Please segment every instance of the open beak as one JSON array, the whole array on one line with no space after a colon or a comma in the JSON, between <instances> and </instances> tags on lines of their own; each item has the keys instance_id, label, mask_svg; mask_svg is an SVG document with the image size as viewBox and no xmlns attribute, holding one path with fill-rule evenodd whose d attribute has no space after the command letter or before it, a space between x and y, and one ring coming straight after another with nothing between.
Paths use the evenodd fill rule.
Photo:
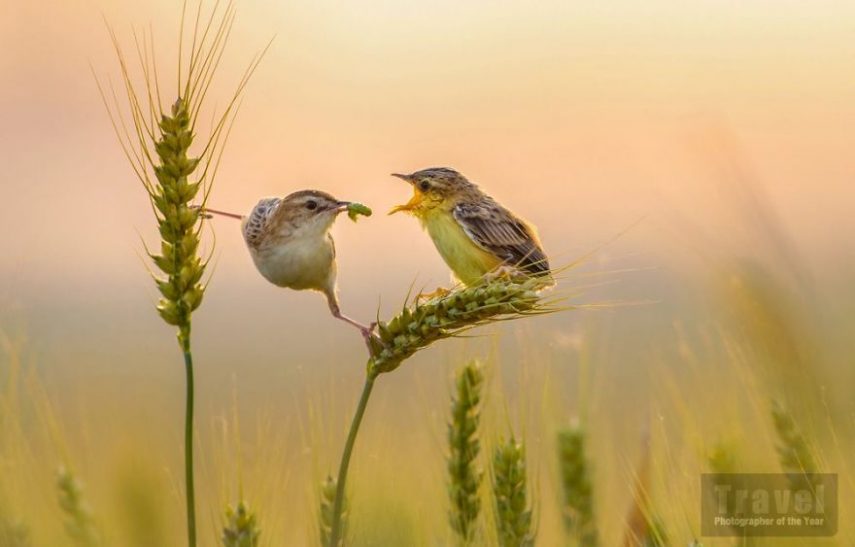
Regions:
<instances>
[{"instance_id":1,"label":"open beak","mask_svg":"<svg viewBox=\"0 0 855 547\"><path fill-rule=\"evenodd\" d=\"M389 211L389 215L402 211L408 212L414 210L420 205L424 198L424 194L414 186L413 187L414 194L411 199L405 204L396 206ZM410 176L404 174L392 173L391 176L397 177L411 184L412 184L412 180Z\"/></svg>"},{"instance_id":2,"label":"open beak","mask_svg":"<svg viewBox=\"0 0 855 547\"><path fill-rule=\"evenodd\" d=\"M341 212L346 211L351 204L351 202L345 201L338 201L334 209L335 212Z\"/></svg>"}]
</instances>

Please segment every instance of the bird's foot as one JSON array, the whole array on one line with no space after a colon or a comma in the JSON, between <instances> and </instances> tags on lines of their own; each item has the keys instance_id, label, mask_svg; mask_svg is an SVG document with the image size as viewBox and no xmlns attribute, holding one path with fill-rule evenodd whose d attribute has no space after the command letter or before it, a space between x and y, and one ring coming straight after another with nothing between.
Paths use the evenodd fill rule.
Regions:
<instances>
[{"instance_id":1,"label":"bird's foot","mask_svg":"<svg viewBox=\"0 0 855 547\"><path fill-rule=\"evenodd\" d=\"M504 280L509 281L523 277L526 275L518 268L511 265L503 264L483 276L485 283L490 283L499 280Z\"/></svg>"},{"instance_id":2,"label":"bird's foot","mask_svg":"<svg viewBox=\"0 0 855 547\"><path fill-rule=\"evenodd\" d=\"M367 326L361 325L358 327L363 337L368 343L374 335L374 331L377 326L377 322L372 322Z\"/></svg>"},{"instance_id":3,"label":"bird's foot","mask_svg":"<svg viewBox=\"0 0 855 547\"><path fill-rule=\"evenodd\" d=\"M378 324L376 321L370 323L367 327L363 326L359 328L369 352L372 356L378 348L384 348L387 346L380 337L374 332Z\"/></svg>"},{"instance_id":4,"label":"bird's foot","mask_svg":"<svg viewBox=\"0 0 855 547\"><path fill-rule=\"evenodd\" d=\"M416 297L416 303L419 303L427 301L441 298L449 294L452 290L442 287L437 287L435 290L429 293L419 293Z\"/></svg>"}]
</instances>

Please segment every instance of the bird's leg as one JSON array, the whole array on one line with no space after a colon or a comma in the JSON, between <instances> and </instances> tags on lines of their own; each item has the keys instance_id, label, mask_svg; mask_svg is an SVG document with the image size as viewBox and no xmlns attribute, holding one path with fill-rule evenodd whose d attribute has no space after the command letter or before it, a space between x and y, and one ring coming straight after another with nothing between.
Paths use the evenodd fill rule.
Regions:
<instances>
[{"instance_id":1,"label":"bird's leg","mask_svg":"<svg viewBox=\"0 0 855 547\"><path fill-rule=\"evenodd\" d=\"M331 312L334 317L345 322L350 325L356 327L361 333L369 349L369 353L373 351L371 342L376 323L373 323L367 326L362 324L355 320L347 316L342 313L335 294L327 294L328 303Z\"/></svg>"}]
</instances>

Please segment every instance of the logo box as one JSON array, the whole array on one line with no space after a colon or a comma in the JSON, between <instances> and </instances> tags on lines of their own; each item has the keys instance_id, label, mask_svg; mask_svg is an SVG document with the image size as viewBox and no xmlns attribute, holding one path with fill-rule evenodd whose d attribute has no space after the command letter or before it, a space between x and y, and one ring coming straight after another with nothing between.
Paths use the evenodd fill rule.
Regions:
<instances>
[{"instance_id":1,"label":"logo box","mask_svg":"<svg viewBox=\"0 0 855 547\"><path fill-rule=\"evenodd\" d=\"M701 532L703 536L778 537L809 537L832 536L836 534L838 523L838 483L836 474L807 473L803 474L702 474L701 479Z\"/></svg>"}]
</instances>

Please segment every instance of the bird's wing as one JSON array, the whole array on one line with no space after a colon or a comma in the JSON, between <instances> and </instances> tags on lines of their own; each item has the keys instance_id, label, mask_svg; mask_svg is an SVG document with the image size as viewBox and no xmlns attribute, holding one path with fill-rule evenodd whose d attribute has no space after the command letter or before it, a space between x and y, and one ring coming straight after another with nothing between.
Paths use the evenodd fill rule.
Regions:
<instances>
[{"instance_id":1,"label":"bird's wing","mask_svg":"<svg viewBox=\"0 0 855 547\"><path fill-rule=\"evenodd\" d=\"M453 216L473 242L483 249L503 259L505 263L515 266L531 274L545 274L549 272L548 261L532 228L508 211L492 200L478 202L460 203L453 208Z\"/></svg>"},{"instance_id":2,"label":"bird's wing","mask_svg":"<svg viewBox=\"0 0 855 547\"><path fill-rule=\"evenodd\" d=\"M280 208L281 198L264 198L258 202L244 222L244 236L247 243L254 247L258 247L269 232L268 224L275 218L277 212Z\"/></svg>"}]
</instances>

